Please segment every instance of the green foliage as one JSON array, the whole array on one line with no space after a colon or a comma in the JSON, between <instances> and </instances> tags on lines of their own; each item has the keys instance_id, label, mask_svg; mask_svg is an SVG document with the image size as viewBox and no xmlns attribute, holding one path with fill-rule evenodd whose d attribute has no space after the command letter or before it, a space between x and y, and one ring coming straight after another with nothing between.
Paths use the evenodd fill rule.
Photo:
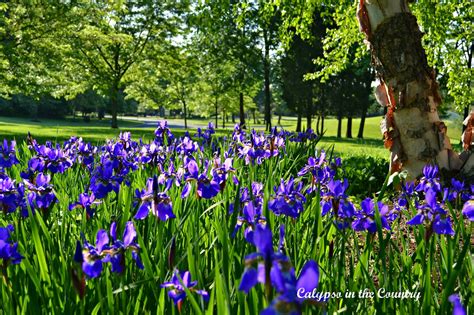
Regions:
<instances>
[{"instance_id":1,"label":"green foliage","mask_svg":"<svg viewBox=\"0 0 474 315\"><path fill-rule=\"evenodd\" d=\"M423 43L430 65L434 67L439 75L447 78L442 80L457 110L461 111L464 107L472 105L474 101L473 96L471 79L474 75L472 68L473 47L472 45L474 33L473 28L474 10L470 1L458 1L454 0L437 2L427 0L415 1L410 7L417 19L424 34ZM283 25L287 28L292 27L302 36L308 37L310 33L309 29L312 22L310 17L312 13L322 7L326 9L325 18L334 22L334 27L329 29L323 41L324 45L324 56L316 59L317 64L323 67L315 72L307 75L308 79L328 80L331 76L344 70L351 64L359 62L368 52L363 43L363 34L359 31L356 17L356 11L359 1L346 0L342 1L303 1L283 0L278 2L286 9L283 15L284 21ZM283 41L287 43L291 42L291 35L287 32L282 32Z\"/></svg>"},{"instance_id":2,"label":"green foliage","mask_svg":"<svg viewBox=\"0 0 474 315\"><path fill-rule=\"evenodd\" d=\"M0 282L1 311L5 313L37 313L39 305L44 313L105 313L128 314L133 313L178 314L178 310L160 284L170 279L172 272L168 266L168 253L174 238L176 242L176 267L182 270L190 270L199 287L210 292L210 302L206 303L190 291L182 306L181 314L255 314L268 305L262 286L258 285L247 295L237 290L245 267L243 258L256 249L244 241L243 230L231 237L237 217L228 214L231 202L237 198L240 187L248 187L253 180L264 183L264 208L266 208L274 186L279 184L279 179L294 175L314 152L301 144L288 144L285 158L264 160L261 165L245 165L241 159L233 163L242 185L234 185L230 180L221 194L212 200L180 197L182 188L174 186L168 191L176 218L163 222L151 216L142 221L134 220L145 270L139 270L133 263L127 264L122 274L112 273L107 265L101 277L86 280L86 296L81 300L73 287L71 272L76 241L81 239L81 232L92 243L98 229L107 229L112 221L118 222L119 236L125 222L135 214L138 206L131 203L135 189L143 189L147 179L157 172L156 167L146 167L130 174L130 186L123 184L118 194L112 193L97 207L96 215L89 221L81 210L68 211L68 206L87 186L90 174L77 165L52 179L59 202L52 208L47 219L38 212L26 219L20 219L17 213L0 215L0 227L12 222L15 229L13 240L19 243L18 251L25 256L21 264L8 266L5 278ZM329 299L325 310L310 304L304 307L303 314L333 313L348 310L359 313L413 314L423 308L426 313L447 313L452 309L446 297L454 291L460 293L469 310L473 308L472 289L469 282L473 273L469 252L472 223L464 225L454 214L456 234L452 237L433 234L428 243L425 239L426 227L408 228L399 219L390 233L382 233L380 226L377 234L337 229L329 216L321 217L320 198L308 198L304 211L297 220L273 214L265 209L268 224L276 235L279 224L286 224L285 253L294 265L296 274L309 259L317 260L320 270L318 292L375 291L381 288L388 292L408 291L421 293L421 299L374 298L370 299L354 298ZM32 154L24 143L19 145L20 164L7 171L14 178L20 181L20 171L27 167L26 162ZM343 161L350 169L348 175L360 176L358 168L372 169L368 163L359 160ZM201 153L208 158L213 154L207 150Z\"/></svg>"},{"instance_id":3,"label":"green foliage","mask_svg":"<svg viewBox=\"0 0 474 315\"><path fill-rule=\"evenodd\" d=\"M388 160L383 158L367 155L345 155L343 160L344 166L344 176L351 184L348 193L355 196L362 198L375 195L383 185L388 172L389 166Z\"/></svg>"}]
</instances>

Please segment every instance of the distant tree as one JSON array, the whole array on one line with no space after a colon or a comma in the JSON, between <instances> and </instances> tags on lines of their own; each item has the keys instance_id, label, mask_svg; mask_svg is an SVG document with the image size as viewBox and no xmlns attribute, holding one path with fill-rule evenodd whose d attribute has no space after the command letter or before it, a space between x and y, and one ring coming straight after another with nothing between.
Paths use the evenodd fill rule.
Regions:
<instances>
[{"instance_id":1,"label":"distant tree","mask_svg":"<svg viewBox=\"0 0 474 315\"><path fill-rule=\"evenodd\" d=\"M288 34L292 34L291 40L282 59L282 67L281 72L283 87L283 98L286 102L289 108L293 109L298 115L297 131L301 131L302 125L301 120L304 115L306 118L306 128L312 128L312 118L316 111L315 102L317 98L315 94L315 88L319 93L323 88L321 82L306 80L304 76L317 70L313 60L319 57L322 53L322 46L321 39L324 35L327 27L320 18L319 13L315 12L313 22L311 26L311 34L305 39L298 35L295 30L287 30Z\"/></svg>"},{"instance_id":2,"label":"distant tree","mask_svg":"<svg viewBox=\"0 0 474 315\"><path fill-rule=\"evenodd\" d=\"M246 105L246 95L253 97L252 93L256 93L255 86L255 81L258 80L258 73L260 73L261 58L258 46L258 41L257 30L246 19L237 21L238 17L243 16L242 12L242 8L238 3L223 1L215 1L217 2L201 3L195 7L196 14L193 19L196 28L196 32L201 39L201 48L207 53L212 54L223 61L232 63L231 85L236 92L240 123L245 129L245 109L249 104Z\"/></svg>"},{"instance_id":3,"label":"distant tree","mask_svg":"<svg viewBox=\"0 0 474 315\"><path fill-rule=\"evenodd\" d=\"M242 26L246 24L250 25L251 28L256 30L256 35L260 40L261 42L263 74L264 108L264 113L266 128L267 132L271 129L272 123L271 124L272 107L271 109L272 98L270 86L272 77L271 72L273 72L270 52L279 46L279 30L281 22L281 13L274 2L261 0L255 1L251 0L241 1L240 5L241 9L240 14L237 18Z\"/></svg>"},{"instance_id":4,"label":"distant tree","mask_svg":"<svg viewBox=\"0 0 474 315\"><path fill-rule=\"evenodd\" d=\"M88 90L83 93L78 94L69 102L71 103L73 112L80 111L83 117L93 112L98 112L105 109L107 100L102 96L97 94L94 90Z\"/></svg>"},{"instance_id":5,"label":"distant tree","mask_svg":"<svg viewBox=\"0 0 474 315\"><path fill-rule=\"evenodd\" d=\"M350 49L355 42L359 44L356 60L370 52L371 58L379 83L376 95L381 104L388 107L385 123L381 124L386 146L391 150L391 171L406 170L411 178L418 176L426 164L435 162L441 168L455 173L462 166L463 172L472 175L474 171L474 158L462 160L452 150L446 131L445 125L439 119L437 109L441 102L440 91L432 65L437 65L441 75L451 73L447 86L456 103L469 106L474 102L471 83L472 71L470 67L472 58L473 15L472 4L468 1L444 1L439 3L430 1L416 1L410 8L407 1L357 1L358 6L352 1L330 2L328 13L337 25L324 40L324 58L319 58L316 62L324 68L310 77L325 78L342 70L355 60L351 58ZM289 0L281 3L284 8L293 8L285 18L284 24L297 25L297 30L302 34L308 34L311 22L299 16L310 16L317 6L309 6ZM369 51L362 45L364 37L370 47ZM359 21L360 33L355 19L356 13ZM423 32L429 34L423 40Z\"/></svg>"},{"instance_id":6,"label":"distant tree","mask_svg":"<svg viewBox=\"0 0 474 315\"><path fill-rule=\"evenodd\" d=\"M112 116L111 127L118 128L117 115L119 107L119 92L125 88L124 83L128 74L137 71L130 71L143 60L144 53L149 43L163 41L173 33L177 12L184 6L172 1L149 1L137 0L122 2L67 2L54 5L47 3L39 3L33 8L15 2L0 6L6 13L2 21L3 36L8 44L3 45L3 55L16 56L8 59L8 66L15 69L24 84L19 88L23 91L45 91L57 96L72 98L77 94L91 88L103 95L107 95L109 100L109 109ZM27 82L30 76L36 78L31 82ZM32 58L30 51L34 53Z\"/></svg>"}]
</instances>

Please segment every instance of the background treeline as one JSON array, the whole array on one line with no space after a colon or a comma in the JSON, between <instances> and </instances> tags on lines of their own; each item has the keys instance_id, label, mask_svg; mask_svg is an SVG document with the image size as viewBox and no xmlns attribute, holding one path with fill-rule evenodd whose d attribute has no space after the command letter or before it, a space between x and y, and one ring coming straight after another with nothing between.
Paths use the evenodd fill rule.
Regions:
<instances>
[{"instance_id":1,"label":"background treeline","mask_svg":"<svg viewBox=\"0 0 474 315\"><path fill-rule=\"evenodd\" d=\"M0 3L0 74L0 115L18 115L32 117L62 117L77 114L86 116L111 117L111 127L118 127L117 116L123 114L159 113L164 116L177 115L183 118L185 127L189 117L199 116L214 120L219 127L229 127L228 122L263 123L269 130L278 117L290 115L297 119L297 131L312 128L321 133L324 129L324 119L331 115L339 120L339 137L343 132L342 120L347 119L346 136L352 137L352 118L360 116L362 123L366 116L381 113L372 96L373 75L367 50L362 44L362 35L357 29L354 1L317 1L317 5L307 7L306 2L282 1L166 1L130 0L110 2L74 1L52 5L45 3L32 6L22 1ZM429 31L424 40L430 62L436 67L447 105L453 103L458 111L467 110L472 102L471 84L472 36L472 13L467 4L448 1L440 5L422 1L414 4L414 11L423 27ZM363 122L357 136L363 137ZM449 19L442 25L436 21Z\"/></svg>"}]
</instances>

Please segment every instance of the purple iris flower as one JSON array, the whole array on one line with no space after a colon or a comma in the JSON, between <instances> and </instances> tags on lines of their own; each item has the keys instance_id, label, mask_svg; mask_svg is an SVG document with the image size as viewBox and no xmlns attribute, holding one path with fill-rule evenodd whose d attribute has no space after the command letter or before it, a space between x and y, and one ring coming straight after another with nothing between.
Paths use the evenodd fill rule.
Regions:
<instances>
[{"instance_id":1,"label":"purple iris flower","mask_svg":"<svg viewBox=\"0 0 474 315\"><path fill-rule=\"evenodd\" d=\"M436 192L441 192L441 186L439 180L438 171L438 167L435 165L426 165L423 170L423 176L420 180L419 184L416 187L416 191L425 191L425 192L430 189L435 191Z\"/></svg>"},{"instance_id":2,"label":"purple iris flower","mask_svg":"<svg viewBox=\"0 0 474 315\"><path fill-rule=\"evenodd\" d=\"M263 184L255 182L252 185L252 190L250 195L248 187L241 188L240 195L240 204L242 215L237 218L237 223L232 234L234 238L236 234L243 226L247 226L244 232L244 236L247 242L254 244L253 241L254 238L253 234L255 229L257 225L263 224L266 222L266 218L262 215L263 201ZM234 210L233 207L233 203L230 210L231 214Z\"/></svg>"},{"instance_id":3,"label":"purple iris flower","mask_svg":"<svg viewBox=\"0 0 474 315\"><path fill-rule=\"evenodd\" d=\"M15 141L11 141L9 146L7 139L4 139L3 144L4 145L0 145L0 167L4 168L8 168L15 164L16 164L20 163L16 156L15 151L16 142Z\"/></svg>"},{"instance_id":4,"label":"purple iris flower","mask_svg":"<svg viewBox=\"0 0 474 315\"><path fill-rule=\"evenodd\" d=\"M43 215L47 215L52 205L58 201L55 194L53 190L53 186L54 185L50 184L51 176L48 174L44 174L40 172L38 174L33 182L26 180L24 182L29 191L27 198L32 211L35 209L40 209ZM23 216L27 217L28 213L25 209L22 213Z\"/></svg>"},{"instance_id":5,"label":"purple iris flower","mask_svg":"<svg viewBox=\"0 0 474 315\"><path fill-rule=\"evenodd\" d=\"M97 201L93 192L89 193L91 194L84 193L80 194L78 202L74 203L69 206L70 211L77 208L81 208L86 210L87 219L89 219L93 217L95 210L93 207L95 207L95 205L100 204L100 201Z\"/></svg>"},{"instance_id":6,"label":"purple iris flower","mask_svg":"<svg viewBox=\"0 0 474 315\"><path fill-rule=\"evenodd\" d=\"M299 132L296 134L292 134L292 135L289 140L292 142L302 143L306 143L308 141L312 141L318 138L318 137L310 127L306 132Z\"/></svg>"},{"instance_id":7,"label":"purple iris flower","mask_svg":"<svg viewBox=\"0 0 474 315\"><path fill-rule=\"evenodd\" d=\"M112 240L111 252L110 257L110 261L112 268L112 272L122 273L125 267L125 257L124 255L127 250L132 250L132 257L135 261L138 268L141 269L145 269L138 254L140 249L139 245L135 242L136 236L136 231L134 226L132 222L128 221L126 224L122 240L118 240L116 236L116 231L117 227L116 222L111 223L110 233Z\"/></svg>"},{"instance_id":8,"label":"purple iris flower","mask_svg":"<svg viewBox=\"0 0 474 315\"><path fill-rule=\"evenodd\" d=\"M293 218L297 218L303 210L303 205L307 200L301 192L304 183L295 184L292 176L286 184L282 178L278 189L275 185L274 190L276 194L268 203L269 209L273 211L277 215L283 214L289 216Z\"/></svg>"},{"instance_id":9,"label":"purple iris flower","mask_svg":"<svg viewBox=\"0 0 474 315\"><path fill-rule=\"evenodd\" d=\"M117 240L116 233L116 222L112 223L110 231L112 239L112 245L109 244L109 234L104 230L98 230L96 237L96 244L94 246L84 240L83 248L79 242L77 242L74 258L75 261L82 264L82 271L90 278L94 278L99 277L102 272L104 263L111 263L113 272L121 273L124 269L125 263L124 252L130 249L132 252L132 256L139 268L143 270L143 265L138 255L139 250L139 246L135 243L136 233L133 223L130 220L126 225L123 236L123 240Z\"/></svg>"},{"instance_id":10,"label":"purple iris flower","mask_svg":"<svg viewBox=\"0 0 474 315\"><path fill-rule=\"evenodd\" d=\"M172 210L172 203L170 197L164 192L159 192L157 175L153 177L148 179L146 189L141 192L137 189L136 192L136 197L140 199L141 201L139 208L134 218L141 220L147 217L150 211L158 218L163 221L165 221L171 218L176 218Z\"/></svg>"},{"instance_id":11,"label":"purple iris flower","mask_svg":"<svg viewBox=\"0 0 474 315\"><path fill-rule=\"evenodd\" d=\"M316 262L310 259L303 267L298 278L296 278L293 266L286 272L282 273L281 291L278 291L279 295L271 302L270 306L263 310L260 314L271 315L276 314L301 314L301 307L305 301L312 302L310 301L321 302L323 299L315 297L316 290L319 283L319 268Z\"/></svg>"},{"instance_id":12,"label":"purple iris flower","mask_svg":"<svg viewBox=\"0 0 474 315\"><path fill-rule=\"evenodd\" d=\"M220 190L220 186L218 182L213 178L209 179L205 174L207 173L207 166L202 174L199 173L199 168L196 162L192 159L185 158L185 166L187 170L187 175L185 175L186 181L187 181L183 189L182 193L182 197L185 198L189 195L191 189L191 185L190 181L197 181L197 195L201 198L210 199L214 197L218 194Z\"/></svg>"},{"instance_id":13,"label":"purple iris flower","mask_svg":"<svg viewBox=\"0 0 474 315\"><path fill-rule=\"evenodd\" d=\"M112 162L107 159L103 159L102 163L98 164L92 172L92 176L90 180L90 189L94 194L97 199L101 199L105 197L112 191L118 193L120 185L123 180L123 177L114 174L113 162Z\"/></svg>"},{"instance_id":14,"label":"purple iris flower","mask_svg":"<svg viewBox=\"0 0 474 315\"><path fill-rule=\"evenodd\" d=\"M321 205L322 216L324 216L332 210L334 213L333 215L337 217L339 208L340 208L340 204L345 202L349 198L345 193L349 185L347 179L344 179L344 181L336 180L331 179L326 186L324 191L322 193L320 205Z\"/></svg>"},{"instance_id":15,"label":"purple iris flower","mask_svg":"<svg viewBox=\"0 0 474 315\"><path fill-rule=\"evenodd\" d=\"M407 207L410 199L416 197L416 193L414 183L412 182L408 182L402 187L402 191L398 200L398 205L401 207Z\"/></svg>"},{"instance_id":16,"label":"purple iris flower","mask_svg":"<svg viewBox=\"0 0 474 315\"><path fill-rule=\"evenodd\" d=\"M237 123L234 127L234 129L232 135L232 141L238 143L244 142L245 140L245 131L241 128L240 124Z\"/></svg>"},{"instance_id":17,"label":"purple iris flower","mask_svg":"<svg viewBox=\"0 0 474 315\"><path fill-rule=\"evenodd\" d=\"M367 198L361 202L361 210L356 212L355 216L356 218L352 224L352 228L356 231L361 231L366 230L371 233L376 233L377 229L375 218L375 206L374 202L371 198ZM382 227L390 231L390 227L387 218L389 214L389 207L378 200L377 205L380 215Z\"/></svg>"},{"instance_id":18,"label":"purple iris flower","mask_svg":"<svg viewBox=\"0 0 474 315\"><path fill-rule=\"evenodd\" d=\"M94 162L95 157L97 153L97 147L93 146L89 143L85 143L81 141L78 145L77 150L77 161L83 165L88 167L92 167Z\"/></svg>"},{"instance_id":19,"label":"purple iris flower","mask_svg":"<svg viewBox=\"0 0 474 315\"><path fill-rule=\"evenodd\" d=\"M460 298L458 294L452 294L449 298L449 303L450 301L453 305L453 315L465 315L467 314L465 309L463 305L461 303Z\"/></svg>"},{"instance_id":20,"label":"purple iris flower","mask_svg":"<svg viewBox=\"0 0 474 315\"><path fill-rule=\"evenodd\" d=\"M221 192L222 191L224 190L229 173L234 172L236 171L233 167L233 159L231 158L226 158L223 164L221 162L219 158L215 158L214 160L214 164L211 172L212 172L213 179L219 184ZM235 180L234 178L234 182L235 184Z\"/></svg>"},{"instance_id":21,"label":"purple iris flower","mask_svg":"<svg viewBox=\"0 0 474 315\"><path fill-rule=\"evenodd\" d=\"M463 202L470 199L470 194L472 194L472 188L471 186L471 191L469 191L469 186L464 184L464 182L459 181L453 178L451 180L451 184L449 188L444 188L444 193L443 200L445 201L454 202L459 201Z\"/></svg>"},{"instance_id":22,"label":"purple iris flower","mask_svg":"<svg viewBox=\"0 0 474 315\"><path fill-rule=\"evenodd\" d=\"M71 167L73 163L70 157L60 148L59 143L55 148L49 143L45 144L47 145L42 145L36 148L37 153L36 157L33 157L33 160L37 160L39 168L40 173L46 169L53 173L63 173L67 169Z\"/></svg>"},{"instance_id":23,"label":"purple iris flower","mask_svg":"<svg viewBox=\"0 0 474 315\"><path fill-rule=\"evenodd\" d=\"M141 164L150 164L154 166L159 165L163 163L167 160L167 154L166 150L162 145L155 141L151 142L153 143L143 145L140 150L139 155L137 159Z\"/></svg>"},{"instance_id":24,"label":"purple iris flower","mask_svg":"<svg viewBox=\"0 0 474 315\"><path fill-rule=\"evenodd\" d=\"M261 164L263 160L271 157L276 156L284 149L285 143L284 139L277 136L271 136L266 138L263 132L258 133L253 129L250 134L250 141L243 141L239 142L240 148L238 149L239 157L245 159L246 164L254 163Z\"/></svg>"},{"instance_id":25,"label":"purple iris flower","mask_svg":"<svg viewBox=\"0 0 474 315\"><path fill-rule=\"evenodd\" d=\"M447 213L438 202L436 198L436 191L432 189L428 189L425 193L425 204L419 205L417 206L418 212L412 219L407 222L407 224L412 225L418 225L423 224L426 222L430 223L430 231L431 229L438 234L445 234L454 235L454 231L452 228L452 224L450 219L447 215Z\"/></svg>"},{"instance_id":26,"label":"purple iris flower","mask_svg":"<svg viewBox=\"0 0 474 315\"><path fill-rule=\"evenodd\" d=\"M168 126L167 121L160 121L158 125L158 126L154 132L155 136L155 141L161 145L170 144L174 138L174 136Z\"/></svg>"},{"instance_id":27,"label":"purple iris flower","mask_svg":"<svg viewBox=\"0 0 474 315\"><path fill-rule=\"evenodd\" d=\"M184 136L180 141L176 147L176 152L185 155L190 155L198 151L199 150L199 146L197 142L193 141L189 136Z\"/></svg>"},{"instance_id":28,"label":"purple iris flower","mask_svg":"<svg viewBox=\"0 0 474 315\"><path fill-rule=\"evenodd\" d=\"M117 142L109 141L106 145L102 147L103 153L101 159L102 164L111 163L111 165L115 174L122 177L128 174L131 170L135 170L138 168L138 164L135 158L137 151L136 142L126 142L129 140L120 140Z\"/></svg>"},{"instance_id":29,"label":"purple iris flower","mask_svg":"<svg viewBox=\"0 0 474 315\"><path fill-rule=\"evenodd\" d=\"M205 301L208 301L209 295L207 291L203 290L198 290L194 288L197 285L197 281L191 281L191 275L189 271L180 272L177 270L175 270L172 277L170 281L162 284L161 285L162 288L170 288L168 295L173 301L176 304L180 303L186 296L186 292L184 288L186 287L190 291L197 294L201 295Z\"/></svg>"},{"instance_id":30,"label":"purple iris flower","mask_svg":"<svg viewBox=\"0 0 474 315\"><path fill-rule=\"evenodd\" d=\"M24 257L17 252L18 243L12 243L11 238L11 234L14 230L14 228L11 224L6 227L0 227L0 258L4 262L0 266L6 267L9 263L14 264L19 264Z\"/></svg>"},{"instance_id":31,"label":"purple iris flower","mask_svg":"<svg viewBox=\"0 0 474 315\"><path fill-rule=\"evenodd\" d=\"M319 178L318 179L322 177L322 170L323 166L327 163L326 156L326 152L322 149L321 152L320 156L315 158L313 157L309 157L308 160L307 164L298 172L298 176L303 176L308 173L312 173L313 177Z\"/></svg>"},{"instance_id":32,"label":"purple iris flower","mask_svg":"<svg viewBox=\"0 0 474 315\"><path fill-rule=\"evenodd\" d=\"M298 176L304 176L309 173L311 174L311 179L309 187L307 190L307 193L318 192L319 194L318 188L324 191L328 189L327 186L330 181L334 179L337 170L341 165L340 159L336 158L331 164L326 158L326 153L323 149L318 157L309 157L306 165L298 172ZM317 187L319 183L320 187Z\"/></svg>"},{"instance_id":33,"label":"purple iris flower","mask_svg":"<svg viewBox=\"0 0 474 315\"><path fill-rule=\"evenodd\" d=\"M6 176L0 179L0 210L5 214L14 212L18 207L22 207L23 211L26 207L26 205L23 200L24 196L24 188L23 184L18 184L18 186L15 185L15 181Z\"/></svg>"},{"instance_id":34,"label":"purple iris flower","mask_svg":"<svg viewBox=\"0 0 474 315\"><path fill-rule=\"evenodd\" d=\"M474 199L471 199L466 202L463 207L462 212L463 215L468 218L468 220L473 221L474 221Z\"/></svg>"},{"instance_id":35,"label":"purple iris flower","mask_svg":"<svg viewBox=\"0 0 474 315\"><path fill-rule=\"evenodd\" d=\"M272 232L268 226L257 225L253 235L253 243L257 248L258 252L247 255L245 259L246 267L239 286L239 290L248 293L250 289L254 287L258 283L264 283L268 289L271 285L282 291L281 287L284 283L282 279L282 266L287 267L289 264L289 259L280 251L274 253L272 242ZM280 240L280 244L284 244L282 238ZM284 232L280 229L280 233Z\"/></svg>"},{"instance_id":36,"label":"purple iris flower","mask_svg":"<svg viewBox=\"0 0 474 315\"><path fill-rule=\"evenodd\" d=\"M165 170L162 164L158 164L159 171L160 175L158 177L158 184L163 185L165 186L165 190L170 190L173 184L174 183L177 187L181 186L181 182L183 178L184 174L184 169L180 167L177 171L176 169L172 159L170 159L168 167L168 170Z\"/></svg>"},{"instance_id":37,"label":"purple iris flower","mask_svg":"<svg viewBox=\"0 0 474 315\"><path fill-rule=\"evenodd\" d=\"M99 276L102 272L103 268L103 263L106 262L110 259L106 251L110 248L108 244L109 242L109 238L107 232L104 230L98 230L96 237L96 246L92 245L86 241L84 241L83 249L78 241L74 258L76 262L82 263L82 267L83 271L87 276L91 278L95 278Z\"/></svg>"},{"instance_id":38,"label":"purple iris flower","mask_svg":"<svg viewBox=\"0 0 474 315\"><path fill-rule=\"evenodd\" d=\"M209 122L208 127L204 131L200 128L197 128L197 134L195 134L195 137L202 138L203 140L203 145L209 145L212 141L212 135L216 133L215 132L214 126L212 122Z\"/></svg>"}]
</instances>

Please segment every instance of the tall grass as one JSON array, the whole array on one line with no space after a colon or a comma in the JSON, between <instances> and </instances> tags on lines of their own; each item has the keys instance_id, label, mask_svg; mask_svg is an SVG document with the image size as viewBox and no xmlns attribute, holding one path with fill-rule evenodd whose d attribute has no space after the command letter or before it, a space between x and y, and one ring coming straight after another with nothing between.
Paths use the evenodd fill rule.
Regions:
<instances>
[{"instance_id":1,"label":"tall grass","mask_svg":"<svg viewBox=\"0 0 474 315\"><path fill-rule=\"evenodd\" d=\"M181 198L182 187L174 186L168 191L176 218L164 222L151 215L142 221L132 219L139 207L133 203L134 190L144 188L147 179L160 172L157 167L146 166L130 173L130 185L122 184L118 194L110 193L97 208L96 216L87 220L85 213L78 210L69 211L68 207L88 187L90 176L78 163L63 174L55 174L52 181L58 201L45 219L38 210L25 219L17 212L0 216L0 226L14 225L13 240L19 243L19 252L25 257L20 264L7 266L1 286L1 311L6 314L58 313L67 314L179 314L178 310L160 284L171 279L173 268L169 264L169 252L175 239L175 257L173 265L180 270L189 270L198 287L209 291L210 299L207 303L198 295L188 292L180 314L256 314L269 305L263 286L258 285L247 295L238 290L246 255L256 250L244 240L242 232L231 238L237 219L237 213L229 214L230 204L238 204L238 193L241 187L249 187L253 181L264 183L264 215L275 236L281 223L286 226L285 249L297 273L308 260L314 259L320 267L319 292L342 292L342 298L331 298L324 306L306 305L302 312L306 314L344 312L348 313L431 314L444 314L453 309L447 299L453 292L458 292L469 312L474 309L472 224L461 216L459 203L448 208L454 221L455 236L433 234L430 239L425 238L426 228L422 226L412 228L406 225L409 214L405 213L392 223L392 231L382 230L378 215L378 233L356 232L351 229L339 230L328 216L321 217L320 195L308 196L304 211L298 219L274 215L267 206L276 185L283 179L294 176L316 152L316 146L288 143L284 155L263 160L262 164L246 165L242 159L235 159L233 167L240 182L236 185L229 179L224 190L211 200L195 197L195 186L189 198ZM112 273L108 265L100 278L86 279L86 295L81 299L74 288L71 272L79 267L73 260L76 243L83 235L92 244L99 229L108 230L112 221L118 222L118 235L122 235L126 221L134 220L144 270L138 269L128 255L124 274ZM25 143L17 150L20 163L7 170L8 175L21 183L20 172L26 169L32 154ZM390 292L408 291L421 294L419 299L379 298L376 292L381 289ZM376 198L390 204L394 186L387 186L387 179ZM374 298L360 298L359 291L375 292ZM207 150L198 155L211 157L213 153ZM352 298L345 292L356 292ZM227 150L221 143L221 153Z\"/></svg>"}]
</instances>

